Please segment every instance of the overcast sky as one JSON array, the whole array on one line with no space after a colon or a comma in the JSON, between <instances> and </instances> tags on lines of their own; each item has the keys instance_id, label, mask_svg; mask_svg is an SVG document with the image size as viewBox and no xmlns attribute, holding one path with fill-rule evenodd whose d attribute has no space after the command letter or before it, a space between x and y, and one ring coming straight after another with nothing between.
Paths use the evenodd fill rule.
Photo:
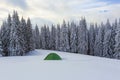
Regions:
<instances>
[{"instance_id":1,"label":"overcast sky","mask_svg":"<svg viewBox=\"0 0 120 80\"><path fill-rule=\"evenodd\" d=\"M120 16L120 0L0 0L0 23L7 17L8 13L12 14L13 10L17 10L20 16L21 18L21 16L26 17L24 18L30 17L33 23L33 24L44 25L42 24L60 23L64 20L62 19L68 20L66 21L78 20L82 17L80 16L85 16L88 22L98 22L105 21L108 17L112 22L115 18L119 18Z\"/></svg>"}]
</instances>

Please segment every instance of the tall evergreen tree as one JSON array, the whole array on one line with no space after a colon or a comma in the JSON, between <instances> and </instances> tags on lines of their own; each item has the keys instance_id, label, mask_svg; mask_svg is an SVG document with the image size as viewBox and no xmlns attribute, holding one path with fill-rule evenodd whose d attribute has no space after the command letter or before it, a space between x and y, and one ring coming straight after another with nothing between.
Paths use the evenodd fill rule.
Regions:
<instances>
[{"instance_id":1,"label":"tall evergreen tree","mask_svg":"<svg viewBox=\"0 0 120 80\"><path fill-rule=\"evenodd\" d=\"M69 21L67 25L68 31L68 38L69 48L68 52L71 52L70 44L71 38L70 40L71 32L71 23Z\"/></svg>"},{"instance_id":2,"label":"tall evergreen tree","mask_svg":"<svg viewBox=\"0 0 120 80\"><path fill-rule=\"evenodd\" d=\"M27 47L28 51L31 51L35 49L34 40L33 35L33 31L31 22L29 18L28 17L27 24L27 36L26 34L27 38Z\"/></svg>"},{"instance_id":3,"label":"tall evergreen tree","mask_svg":"<svg viewBox=\"0 0 120 80\"><path fill-rule=\"evenodd\" d=\"M46 34L45 40L46 42L46 49L51 49L51 45L50 42L51 44L50 39L51 41L50 35L50 31L48 26L47 25L46 31L45 35Z\"/></svg>"},{"instance_id":4,"label":"tall evergreen tree","mask_svg":"<svg viewBox=\"0 0 120 80\"><path fill-rule=\"evenodd\" d=\"M70 48L69 42L68 38L69 40L68 32L68 28L65 21L63 21L62 28L61 29L60 42L61 46L60 44L60 50L62 51L69 52Z\"/></svg>"},{"instance_id":5,"label":"tall evergreen tree","mask_svg":"<svg viewBox=\"0 0 120 80\"><path fill-rule=\"evenodd\" d=\"M112 46L114 46L112 43L112 30L111 25L108 19L107 22L105 26L105 32L103 46L103 56L106 57L112 58L113 57L113 53Z\"/></svg>"},{"instance_id":6,"label":"tall evergreen tree","mask_svg":"<svg viewBox=\"0 0 120 80\"><path fill-rule=\"evenodd\" d=\"M82 18L79 25L78 30L78 53L84 54L88 54L88 32L87 27L86 20Z\"/></svg>"},{"instance_id":7,"label":"tall evergreen tree","mask_svg":"<svg viewBox=\"0 0 120 80\"><path fill-rule=\"evenodd\" d=\"M115 40L115 49L114 52L115 50L114 58L120 59L120 19L119 22L117 25L116 33Z\"/></svg>"},{"instance_id":8,"label":"tall evergreen tree","mask_svg":"<svg viewBox=\"0 0 120 80\"><path fill-rule=\"evenodd\" d=\"M41 28L41 39L42 49L46 49L46 48L45 35L46 25L43 25L45 26Z\"/></svg>"},{"instance_id":9,"label":"tall evergreen tree","mask_svg":"<svg viewBox=\"0 0 120 80\"><path fill-rule=\"evenodd\" d=\"M52 50L55 50L55 44L56 46L55 40L56 36L55 38L56 33L56 29L54 25L52 25L50 37L50 46Z\"/></svg>"},{"instance_id":10,"label":"tall evergreen tree","mask_svg":"<svg viewBox=\"0 0 120 80\"><path fill-rule=\"evenodd\" d=\"M42 45L42 49L50 49L50 35L49 26L48 28L45 24L44 27L41 28L41 39Z\"/></svg>"},{"instance_id":11,"label":"tall evergreen tree","mask_svg":"<svg viewBox=\"0 0 120 80\"><path fill-rule=\"evenodd\" d=\"M14 11L14 13L12 17L13 17L12 22L10 34L10 39L9 52L9 56L16 56L23 55L23 53L24 53L21 45L23 44L20 43L21 37L19 34L19 30L20 24L19 18L17 12Z\"/></svg>"},{"instance_id":12,"label":"tall evergreen tree","mask_svg":"<svg viewBox=\"0 0 120 80\"><path fill-rule=\"evenodd\" d=\"M111 47L113 51L113 57L114 59L115 49L116 42L115 38L117 34L117 30L118 24L116 19L115 21L112 25L112 29L111 34L112 37L111 42L112 46Z\"/></svg>"},{"instance_id":13,"label":"tall evergreen tree","mask_svg":"<svg viewBox=\"0 0 120 80\"><path fill-rule=\"evenodd\" d=\"M70 52L76 53L77 51L77 28L74 22L71 23L70 32L71 32L70 37Z\"/></svg>"},{"instance_id":14,"label":"tall evergreen tree","mask_svg":"<svg viewBox=\"0 0 120 80\"><path fill-rule=\"evenodd\" d=\"M26 31L27 33L27 28L26 24L27 26L25 19L22 17L20 24L20 34L22 39L21 40L22 47L24 51L25 54L27 51L27 36L26 38L27 34ZM25 55L24 53L23 55Z\"/></svg>"},{"instance_id":15,"label":"tall evergreen tree","mask_svg":"<svg viewBox=\"0 0 120 80\"><path fill-rule=\"evenodd\" d=\"M89 42L89 49L88 54L90 55L94 55L94 51L95 39L95 31L94 24L92 24L90 25L89 34L89 40L88 38Z\"/></svg>"},{"instance_id":16,"label":"tall evergreen tree","mask_svg":"<svg viewBox=\"0 0 120 80\"><path fill-rule=\"evenodd\" d=\"M2 27L1 28L0 35L2 47L3 52L2 55L4 56L8 56L8 47L10 43L9 44L10 35L11 21L11 17L12 16L8 15L7 21L8 22L4 21Z\"/></svg>"},{"instance_id":17,"label":"tall evergreen tree","mask_svg":"<svg viewBox=\"0 0 120 80\"><path fill-rule=\"evenodd\" d=\"M8 37L7 33L8 35L7 30L7 23L5 22L4 21L1 27L0 36L0 37L2 45L1 45L3 50L2 55L3 56L8 56L8 52L7 54L8 50L8 46L7 48L8 42L8 40L7 35Z\"/></svg>"},{"instance_id":18,"label":"tall evergreen tree","mask_svg":"<svg viewBox=\"0 0 120 80\"><path fill-rule=\"evenodd\" d=\"M58 23L56 31L56 35L55 38L56 36L55 40L56 46L56 50L60 50L60 33L61 29L60 31L60 25Z\"/></svg>"},{"instance_id":19,"label":"tall evergreen tree","mask_svg":"<svg viewBox=\"0 0 120 80\"><path fill-rule=\"evenodd\" d=\"M102 22L100 29L99 27L99 30L95 40L94 53L95 56L103 56L103 47L104 35L104 26Z\"/></svg>"},{"instance_id":20,"label":"tall evergreen tree","mask_svg":"<svg viewBox=\"0 0 120 80\"><path fill-rule=\"evenodd\" d=\"M35 47L36 49L40 49L40 34L38 26L36 24L34 32L35 42Z\"/></svg>"}]
</instances>

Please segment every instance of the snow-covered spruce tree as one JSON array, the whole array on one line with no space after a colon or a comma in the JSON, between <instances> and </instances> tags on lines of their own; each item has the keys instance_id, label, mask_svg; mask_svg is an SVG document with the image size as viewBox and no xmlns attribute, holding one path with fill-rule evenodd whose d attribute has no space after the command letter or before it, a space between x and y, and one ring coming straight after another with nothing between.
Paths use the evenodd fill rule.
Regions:
<instances>
[{"instance_id":1,"label":"snow-covered spruce tree","mask_svg":"<svg viewBox=\"0 0 120 80\"><path fill-rule=\"evenodd\" d=\"M67 24L68 36L68 51L66 52L70 52L70 42L71 30L71 23L69 21Z\"/></svg>"},{"instance_id":2,"label":"snow-covered spruce tree","mask_svg":"<svg viewBox=\"0 0 120 80\"><path fill-rule=\"evenodd\" d=\"M43 26L45 27L41 27L41 45L42 49L45 49L46 48L45 35L46 25Z\"/></svg>"},{"instance_id":3,"label":"snow-covered spruce tree","mask_svg":"<svg viewBox=\"0 0 120 80\"><path fill-rule=\"evenodd\" d=\"M41 50L42 48L42 44L41 35L41 31L40 33L40 37L39 35L40 42L39 46Z\"/></svg>"},{"instance_id":4,"label":"snow-covered spruce tree","mask_svg":"<svg viewBox=\"0 0 120 80\"><path fill-rule=\"evenodd\" d=\"M89 42L88 40L89 45L89 49L88 54L90 55L94 55L94 50L95 38L95 31L94 24L92 24L90 25L89 34L89 39L88 37Z\"/></svg>"},{"instance_id":5,"label":"snow-covered spruce tree","mask_svg":"<svg viewBox=\"0 0 120 80\"><path fill-rule=\"evenodd\" d=\"M1 27L0 36L0 38L2 45L1 44L2 48L3 52L2 51L2 56L8 56L8 46L9 42L8 44L9 39L6 37L10 37L8 36L7 27L7 23L5 22L4 21Z\"/></svg>"},{"instance_id":6,"label":"snow-covered spruce tree","mask_svg":"<svg viewBox=\"0 0 120 80\"><path fill-rule=\"evenodd\" d=\"M55 40L56 46L56 50L60 50L60 25L58 23L56 31L56 35L55 38L56 36Z\"/></svg>"},{"instance_id":7,"label":"snow-covered spruce tree","mask_svg":"<svg viewBox=\"0 0 120 80\"><path fill-rule=\"evenodd\" d=\"M71 30L71 23L69 22L67 23L68 33L68 38L69 46L69 50L68 50L70 53L70 42Z\"/></svg>"},{"instance_id":8,"label":"snow-covered spruce tree","mask_svg":"<svg viewBox=\"0 0 120 80\"><path fill-rule=\"evenodd\" d=\"M98 33L95 40L94 51L94 55L97 56L103 56L103 47L104 33L104 28L105 28L103 24L103 22L99 28Z\"/></svg>"},{"instance_id":9,"label":"snow-covered spruce tree","mask_svg":"<svg viewBox=\"0 0 120 80\"><path fill-rule=\"evenodd\" d=\"M21 48L21 50L20 55L22 55L20 56L25 55L26 51L26 45L25 34L25 30L26 24L24 19L22 18L20 23L19 24L18 28L17 26L17 31L18 35L17 33L18 36Z\"/></svg>"},{"instance_id":10,"label":"snow-covered spruce tree","mask_svg":"<svg viewBox=\"0 0 120 80\"><path fill-rule=\"evenodd\" d=\"M94 24L95 27L94 28L95 32L94 30L95 34L95 41L98 34L99 28L96 22L95 25Z\"/></svg>"},{"instance_id":11,"label":"snow-covered spruce tree","mask_svg":"<svg viewBox=\"0 0 120 80\"><path fill-rule=\"evenodd\" d=\"M80 23L78 27L78 53L83 54L88 54L88 33L86 21L83 17L80 21Z\"/></svg>"},{"instance_id":12,"label":"snow-covered spruce tree","mask_svg":"<svg viewBox=\"0 0 120 80\"><path fill-rule=\"evenodd\" d=\"M113 53L113 58L116 58L114 57L115 51L115 46L116 42L115 38L117 33L116 34L117 30L117 25L118 27L117 18L114 23L112 25L112 30L111 35L112 37L111 41L112 39L112 45L114 46L111 46L112 50L114 50Z\"/></svg>"},{"instance_id":13,"label":"snow-covered spruce tree","mask_svg":"<svg viewBox=\"0 0 120 80\"><path fill-rule=\"evenodd\" d=\"M35 46L36 49L40 49L40 34L38 26L36 24L34 32Z\"/></svg>"},{"instance_id":14,"label":"snow-covered spruce tree","mask_svg":"<svg viewBox=\"0 0 120 80\"><path fill-rule=\"evenodd\" d=\"M67 39L69 39L68 32L68 28L65 21L63 21L63 22L60 35L60 50L62 51L69 52L70 50L69 40Z\"/></svg>"},{"instance_id":15,"label":"snow-covered spruce tree","mask_svg":"<svg viewBox=\"0 0 120 80\"><path fill-rule=\"evenodd\" d=\"M25 19L22 17L20 24L20 29L21 27L20 32L21 30L20 34L22 39L22 44L21 42L24 52L27 53L27 46L28 48L27 43L27 36L26 38L27 34L26 31L27 33L27 25ZM24 53L23 55L25 55Z\"/></svg>"},{"instance_id":16,"label":"snow-covered spruce tree","mask_svg":"<svg viewBox=\"0 0 120 80\"><path fill-rule=\"evenodd\" d=\"M103 55L101 56L111 58L113 57L113 53L114 49L113 51L112 46L114 46L112 43L112 28L110 23L108 19L107 22L105 26L105 32L103 46Z\"/></svg>"},{"instance_id":17,"label":"snow-covered spruce tree","mask_svg":"<svg viewBox=\"0 0 120 80\"><path fill-rule=\"evenodd\" d=\"M48 26L47 28L45 24L44 27L41 28L41 39L42 49L50 49L50 33L49 28Z\"/></svg>"},{"instance_id":18,"label":"snow-covered spruce tree","mask_svg":"<svg viewBox=\"0 0 120 80\"><path fill-rule=\"evenodd\" d=\"M55 40L56 36L55 38L56 34L56 29L54 25L52 25L50 37L50 49L55 50L55 48L56 42L55 44L56 41Z\"/></svg>"},{"instance_id":19,"label":"snow-covered spruce tree","mask_svg":"<svg viewBox=\"0 0 120 80\"><path fill-rule=\"evenodd\" d=\"M10 33L10 41L9 48L9 52L8 56L18 56L23 55L24 51L22 47L21 39L21 35L19 34L20 32L18 31L22 31L20 29L20 23L19 18L17 12L14 11L12 18L12 23Z\"/></svg>"},{"instance_id":20,"label":"snow-covered spruce tree","mask_svg":"<svg viewBox=\"0 0 120 80\"><path fill-rule=\"evenodd\" d=\"M27 32L26 38L27 36L26 40L27 38L27 51L31 51L35 49L34 41L33 32L32 25L30 19L28 17L27 24L27 30L26 34Z\"/></svg>"},{"instance_id":21,"label":"snow-covered spruce tree","mask_svg":"<svg viewBox=\"0 0 120 80\"><path fill-rule=\"evenodd\" d=\"M46 47L46 49L50 49L51 47L50 41L51 37L50 39L50 33L49 26L47 26L45 32L46 30L45 35L46 33L45 37Z\"/></svg>"},{"instance_id":22,"label":"snow-covered spruce tree","mask_svg":"<svg viewBox=\"0 0 120 80\"><path fill-rule=\"evenodd\" d=\"M120 59L120 19L119 22L117 25L116 33L115 40L115 51L114 58Z\"/></svg>"},{"instance_id":23,"label":"snow-covered spruce tree","mask_svg":"<svg viewBox=\"0 0 120 80\"><path fill-rule=\"evenodd\" d=\"M73 21L70 26L70 33L71 31L70 38L70 52L76 53L77 51L77 28L75 23Z\"/></svg>"},{"instance_id":24,"label":"snow-covered spruce tree","mask_svg":"<svg viewBox=\"0 0 120 80\"><path fill-rule=\"evenodd\" d=\"M8 56L8 49L9 43L10 35L11 21L11 17L12 16L8 15L7 22L5 22L7 21L3 22L3 24L0 31L1 45L2 43L1 47L2 46L3 53L1 54L4 56Z\"/></svg>"},{"instance_id":25,"label":"snow-covered spruce tree","mask_svg":"<svg viewBox=\"0 0 120 80\"><path fill-rule=\"evenodd\" d=\"M9 44L10 40L10 36L11 24L11 15L9 13L7 20L7 32L6 30L7 36L7 42L8 40L7 45L7 55L8 53L8 47L10 43Z\"/></svg>"},{"instance_id":26,"label":"snow-covered spruce tree","mask_svg":"<svg viewBox=\"0 0 120 80\"><path fill-rule=\"evenodd\" d=\"M96 34L97 36L98 34L99 29L97 24L96 22L94 26L95 32L95 36L96 38Z\"/></svg>"},{"instance_id":27,"label":"snow-covered spruce tree","mask_svg":"<svg viewBox=\"0 0 120 80\"><path fill-rule=\"evenodd\" d=\"M16 11L15 10L12 17L9 15L7 19L7 21L4 21L0 31L0 38L2 45L2 49L3 51L2 56L20 56L25 55L25 53L30 51L34 49L34 45L32 44L34 44L33 39L32 35L31 37L32 32L32 28L31 23L29 18L27 24L26 23L24 19L22 18L20 22L19 17Z\"/></svg>"}]
</instances>

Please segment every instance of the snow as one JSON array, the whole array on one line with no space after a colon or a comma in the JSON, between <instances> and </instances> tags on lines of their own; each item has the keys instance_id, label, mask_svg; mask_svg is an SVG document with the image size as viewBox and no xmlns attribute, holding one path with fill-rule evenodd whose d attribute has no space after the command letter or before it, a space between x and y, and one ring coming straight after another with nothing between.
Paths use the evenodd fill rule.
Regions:
<instances>
[{"instance_id":1,"label":"snow","mask_svg":"<svg viewBox=\"0 0 120 80\"><path fill-rule=\"evenodd\" d=\"M47 50L37 50L30 52L30 53L23 57L16 57L18 56L12 57L0 57L0 80L120 80L120 61L118 60L104 58L89 56L77 54L63 52ZM55 52L60 55L63 59L64 60L58 61L45 61L43 60L47 55L48 54L52 52Z\"/></svg>"}]
</instances>

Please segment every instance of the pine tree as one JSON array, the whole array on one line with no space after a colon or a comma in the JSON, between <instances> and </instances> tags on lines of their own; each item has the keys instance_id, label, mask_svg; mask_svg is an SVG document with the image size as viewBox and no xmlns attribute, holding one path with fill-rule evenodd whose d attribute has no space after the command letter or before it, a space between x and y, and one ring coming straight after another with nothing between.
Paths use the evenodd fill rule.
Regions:
<instances>
[{"instance_id":1,"label":"pine tree","mask_svg":"<svg viewBox=\"0 0 120 80\"><path fill-rule=\"evenodd\" d=\"M30 51L34 50L35 48L33 35L33 31L31 22L29 18L28 17L27 24L27 36L26 34L27 38L27 50Z\"/></svg>"},{"instance_id":2,"label":"pine tree","mask_svg":"<svg viewBox=\"0 0 120 80\"><path fill-rule=\"evenodd\" d=\"M105 26L105 32L103 45L104 49L103 47L103 56L106 57L112 58L113 57L113 53L112 46L114 46L112 43L112 30L111 25L108 19L107 22Z\"/></svg>"},{"instance_id":3,"label":"pine tree","mask_svg":"<svg viewBox=\"0 0 120 80\"><path fill-rule=\"evenodd\" d=\"M43 25L45 26L41 28L41 39L42 49L46 49L46 48L45 35L46 25Z\"/></svg>"},{"instance_id":4,"label":"pine tree","mask_svg":"<svg viewBox=\"0 0 120 80\"><path fill-rule=\"evenodd\" d=\"M68 21L67 25L65 21L62 22L64 23L60 26L58 23L57 27L57 29L55 25L52 25L52 27L50 30L49 26L44 25L41 29L41 31L39 31L37 24L33 32L31 21L28 17L27 23L23 17L20 22L18 14L16 11L14 11L13 16L8 15L8 17L6 21L4 21L1 27L0 34L1 47L3 52L1 53L3 57L4 56L22 56L26 54L26 53L35 49L35 48L38 49L42 48L43 49L58 50L68 52L86 54L93 55L97 56L113 58L117 58L120 59L120 19L118 24L117 20L116 18L115 22L111 25L108 19L107 22L104 26L103 22L98 28L97 25L98 24L91 24L89 30L87 28L87 24L85 18L82 18L80 21L79 25L73 22L71 22L71 25Z\"/></svg>"},{"instance_id":5,"label":"pine tree","mask_svg":"<svg viewBox=\"0 0 120 80\"><path fill-rule=\"evenodd\" d=\"M20 32L19 33L21 37L21 40L20 40L22 47L24 51L24 55L23 53L24 56L26 52L27 54L27 40L26 36L27 36L26 32L27 28L25 19L22 17L20 24Z\"/></svg>"},{"instance_id":6,"label":"pine tree","mask_svg":"<svg viewBox=\"0 0 120 80\"><path fill-rule=\"evenodd\" d=\"M8 46L7 48L8 42L8 37L7 39L8 34L7 29L7 23L5 22L4 21L1 27L0 36L0 37L2 45L1 45L3 50L2 55L3 56L8 56L8 52L7 54L8 50Z\"/></svg>"},{"instance_id":7,"label":"pine tree","mask_svg":"<svg viewBox=\"0 0 120 80\"><path fill-rule=\"evenodd\" d=\"M44 27L41 28L41 39L42 45L42 49L50 49L50 35L49 26L48 28L45 24Z\"/></svg>"},{"instance_id":8,"label":"pine tree","mask_svg":"<svg viewBox=\"0 0 120 80\"><path fill-rule=\"evenodd\" d=\"M50 48L53 50L55 50L55 44L56 46L55 40L56 36L55 38L56 33L56 29L54 25L52 25L50 37Z\"/></svg>"},{"instance_id":9,"label":"pine tree","mask_svg":"<svg viewBox=\"0 0 120 80\"><path fill-rule=\"evenodd\" d=\"M74 22L71 23L70 32L71 32L70 37L70 52L76 53L77 51L77 28Z\"/></svg>"},{"instance_id":10,"label":"pine tree","mask_svg":"<svg viewBox=\"0 0 120 80\"><path fill-rule=\"evenodd\" d=\"M2 53L3 56L20 56L25 55L25 53L30 51L33 50L34 50L34 43L32 31L32 26L29 18L26 25L26 23L23 17L20 22L18 14L15 10L12 17L9 15L7 21L4 21L0 31L1 35L0 33L0 38L3 52Z\"/></svg>"},{"instance_id":11,"label":"pine tree","mask_svg":"<svg viewBox=\"0 0 120 80\"><path fill-rule=\"evenodd\" d=\"M9 56L16 56L23 55L23 53L24 53L21 45L23 44L20 43L21 37L18 31L19 31L20 23L19 18L17 12L14 11L12 22L10 34L10 39L9 52Z\"/></svg>"},{"instance_id":12,"label":"pine tree","mask_svg":"<svg viewBox=\"0 0 120 80\"><path fill-rule=\"evenodd\" d=\"M81 19L78 29L78 53L83 54L88 54L88 33L86 21L85 19Z\"/></svg>"},{"instance_id":13,"label":"pine tree","mask_svg":"<svg viewBox=\"0 0 120 80\"><path fill-rule=\"evenodd\" d=\"M35 42L35 47L36 49L40 49L40 34L38 26L36 24L34 32Z\"/></svg>"},{"instance_id":14,"label":"pine tree","mask_svg":"<svg viewBox=\"0 0 120 80\"><path fill-rule=\"evenodd\" d=\"M40 39L40 43L39 46L41 50L42 48L42 41L41 37L41 33L40 31L39 41Z\"/></svg>"},{"instance_id":15,"label":"pine tree","mask_svg":"<svg viewBox=\"0 0 120 80\"><path fill-rule=\"evenodd\" d=\"M116 33L115 40L115 51L114 58L120 59L120 19L119 22L117 25Z\"/></svg>"},{"instance_id":16,"label":"pine tree","mask_svg":"<svg viewBox=\"0 0 120 80\"><path fill-rule=\"evenodd\" d=\"M50 36L50 31L48 26L47 26L46 31L45 35L46 34L45 38L46 44L46 49L51 49L51 45L50 42L51 44L50 39L51 39Z\"/></svg>"},{"instance_id":17,"label":"pine tree","mask_svg":"<svg viewBox=\"0 0 120 80\"><path fill-rule=\"evenodd\" d=\"M56 36L55 41L56 45L54 46L56 46L56 50L60 50L60 33L61 29L60 31L60 25L58 23L56 31L56 35L55 38Z\"/></svg>"},{"instance_id":18,"label":"pine tree","mask_svg":"<svg viewBox=\"0 0 120 80\"><path fill-rule=\"evenodd\" d=\"M116 19L115 21L112 25L111 37L112 35L111 42L112 46L111 47L113 51L113 57L114 59L115 50L115 46L116 42L115 38L117 34L117 28L118 24Z\"/></svg>"},{"instance_id":19,"label":"pine tree","mask_svg":"<svg viewBox=\"0 0 120 80\"><path fill-rule=\"evenodd\" d=\"M103 56L103 46L104 34L104 26L102 22L101 27L99 27L99 30L95 40L94 53L95 56Z\"/></svg>"},{"instance_id":20,"label":"pine tree","mask_svg":"<svg viewBox=\"0 0 120 80\"><path fill-rule=\"evenodd\" d=\"M6 21L4 22L3 23L0 33L1 42L2 46L1 44L3 52L2 55L4 56L8 56L8 49L9 43L10 35L11 21L11 17L12 16L8 15L7 22Z\"/></svg>"},{"instance_id":21,"label":"pine tree","mask_svg":"<svg viewBox=\"0 0 120 80\"><path fill-rule=\"evenodd\" d=\"M61 33L60 38L60 45L61 43L60 47L61 52L62 51L69 52L70 50L69 39L68 32L68 28L65 21L63 21L62 28L61 27L61 31L60 35Z\"/></svg>"},{"instance_id":22,"label":"pine tree","mask_svg":"<svg viewBox=\"0 0 120 80\"><path fill-rule=\"evenodd\" d=\"M71 30L71 25L69 21L67 25L68 31L68 42L69 48L68 52L71 52L70 42Z\"/></svg>"},{"instance_id":23,"label":"pine tree","mask_svg":"<svg viewBox=\"0 0 120 80\"><path fill-rule=\"evenodd\" d=\"M88 51L89 55L94 55L94 51L95 39L95 31L94 24L92 24L90 25L89 34L89 53Z\"/></svg>"}]
</instances>

